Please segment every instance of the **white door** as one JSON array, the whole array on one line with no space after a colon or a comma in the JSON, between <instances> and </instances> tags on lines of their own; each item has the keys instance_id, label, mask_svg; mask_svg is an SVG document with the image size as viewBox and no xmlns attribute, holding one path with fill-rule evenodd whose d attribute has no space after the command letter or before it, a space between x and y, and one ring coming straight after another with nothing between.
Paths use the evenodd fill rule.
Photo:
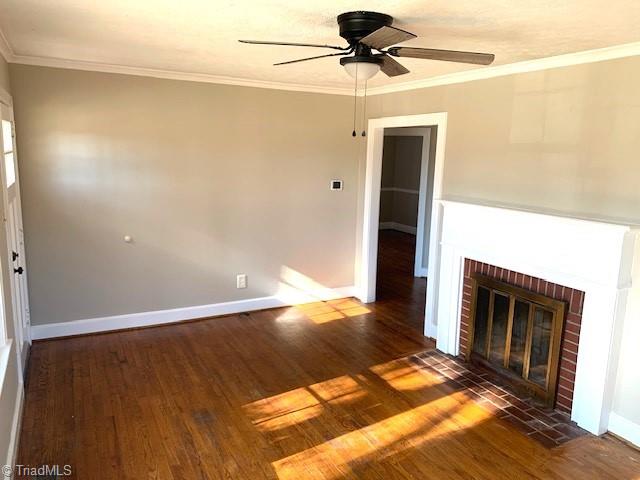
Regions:
<instances>
[{"instance_id":1,"label":"white door","mask_svg":"<svg viewBox=\"0 0 640 480\"><path fill-rule=\"evenodd\" d=\"M2 173L3 191L5 203L5 218L7 234L7 245L9 252L12 298L15 330L15 342L21 361L21 365L24 369L26 361L30 342L30 319L27 284L25 251L20 196L19 182L13 113L11 108L1 104L2 141L3 151Z\"/></svg>"}]
</instances>

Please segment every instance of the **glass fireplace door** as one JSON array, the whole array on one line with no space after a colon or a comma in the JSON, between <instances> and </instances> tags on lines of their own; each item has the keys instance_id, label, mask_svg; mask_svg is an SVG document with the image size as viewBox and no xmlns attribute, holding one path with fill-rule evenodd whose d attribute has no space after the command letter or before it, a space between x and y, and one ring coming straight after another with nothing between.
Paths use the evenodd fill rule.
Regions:
<instances>
[{"instance_id":1,"label":"glass fireplace door","mask_svg":"<svg viewBox=\"0 0 640 480\"><path fill-rule=\"evenodd\" d=\"M564 320L565 303L560 301L480 275L474 275L472 281L473 286L471 320L471 339L466 356L469 361L480 363L494 370L517 387L524 388L551 406L555 397L562 328Z\"/></svg>"}]
</instances>

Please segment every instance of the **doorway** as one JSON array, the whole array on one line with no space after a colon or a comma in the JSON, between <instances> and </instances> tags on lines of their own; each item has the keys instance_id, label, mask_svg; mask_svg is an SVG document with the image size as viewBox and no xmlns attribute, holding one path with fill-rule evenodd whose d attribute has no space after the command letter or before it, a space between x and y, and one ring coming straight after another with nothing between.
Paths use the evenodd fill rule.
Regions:
<instances>
[{"instance_id":1,"label":"doorway","mask_svg":"<svg viewBox=\"0 0 640 480\"><path fill-rule=\"evenodd\" d=\"M6 235L6 245L8 252L10 282L13 317L13 324L14 340L19 358L20 373L24 372L28 355L29 346L31 342L30 333L30 318L26 271L26 260L20 196L20 189L13 112L11 104L3 101L0 105L0 132L2 151L2 159L0 163L0 179L2 186Z\"/></svg>"},{"instance_id":2,"label":"doorway","mask_svg":"<svg viewBox=\"0 0 640 480\"><path fill-rule=\"evenodd\" d=\"M433 187L433 161L430 161L432 130L436 127L400 127L384 129L380 199L376 301L391 304L403 322L422 332L424 328L424 315L426 292L426 278L428 270L428 228L430 224L431 204L429 197Z\"/></svg>"},{"instance_id":3,"label":"doorway","mask_svg":"<svg viewBox=\"0 0 640 480\"><path fill-rule=\"evenodd\" d=\"M432 180L428 182L428 175L420 175L420 189L430 190L424 195L423 210L416 220L416 238L419 230L423 236L422 248L426 281L426 295L424 312L423 331L425 336L435 338L437 333L436 305L438 281L437 277L439 249L438 241L441 225L441 198L447 118L447 113L442 113L379 118L369 120L364 185L364 194L362 214L362 241L360 247L356 272L358 296L361 301L368 303L376 300L378 272L378 250L383 157L385 130L409 127L430 130L429 149L429 159L432 163ZM417 257L414 252L414 275L416 271ZM422 227L418 229L418 220L424 221ZM430 215L425 215L428 208Z\"/></svg>"}]
</instances>

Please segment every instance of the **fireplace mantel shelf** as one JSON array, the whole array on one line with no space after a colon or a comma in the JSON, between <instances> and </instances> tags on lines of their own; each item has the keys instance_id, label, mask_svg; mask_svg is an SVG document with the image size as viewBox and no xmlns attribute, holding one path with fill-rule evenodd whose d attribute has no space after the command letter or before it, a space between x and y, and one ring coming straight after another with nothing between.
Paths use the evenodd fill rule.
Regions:
<instances>
[{"instance_id":1,"label":"fireplace mantel shelf","mask_svg":"<svg viewBox=\"0 0 640 480\"><path fill-rule=\"evenodd\" d=\"M459 205L472 207L485 208L518 212L525 214L538 215L547 217L551 217L579 222L595 223L597 224L608 225L612 227L620 227L630 230L636 230L640 231L640 224L632 221L618 218L607 218L584 214L573 214L561 211L543 210L516 206L496 203L485 203L452 199L442 199L438 201L442 205Z\"/></svg>"}]
</instances>

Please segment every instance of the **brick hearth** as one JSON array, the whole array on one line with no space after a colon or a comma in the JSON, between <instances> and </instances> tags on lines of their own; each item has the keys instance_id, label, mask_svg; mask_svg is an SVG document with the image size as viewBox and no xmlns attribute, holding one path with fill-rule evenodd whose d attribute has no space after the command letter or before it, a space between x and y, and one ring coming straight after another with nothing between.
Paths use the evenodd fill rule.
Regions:
<instances>
[{"instance_id":1,"label":"brick hearth","mask_svg":"<svg viewBox=\"0 0 640 480\"><path fill-rule=\"evenodd\" d=\"M510 423L524 434L548 448L553 448L588 433L571 421L569 415L561 411L536 407L531 398L525 397L513 390L494 373L479 366L466 363L462 360L434 350L430 350L413 356L409 360L415 365L428 371L429 375L440 379L456 391L461 391L469 398L498 417Z\"/></svg>"}]
</instances>

